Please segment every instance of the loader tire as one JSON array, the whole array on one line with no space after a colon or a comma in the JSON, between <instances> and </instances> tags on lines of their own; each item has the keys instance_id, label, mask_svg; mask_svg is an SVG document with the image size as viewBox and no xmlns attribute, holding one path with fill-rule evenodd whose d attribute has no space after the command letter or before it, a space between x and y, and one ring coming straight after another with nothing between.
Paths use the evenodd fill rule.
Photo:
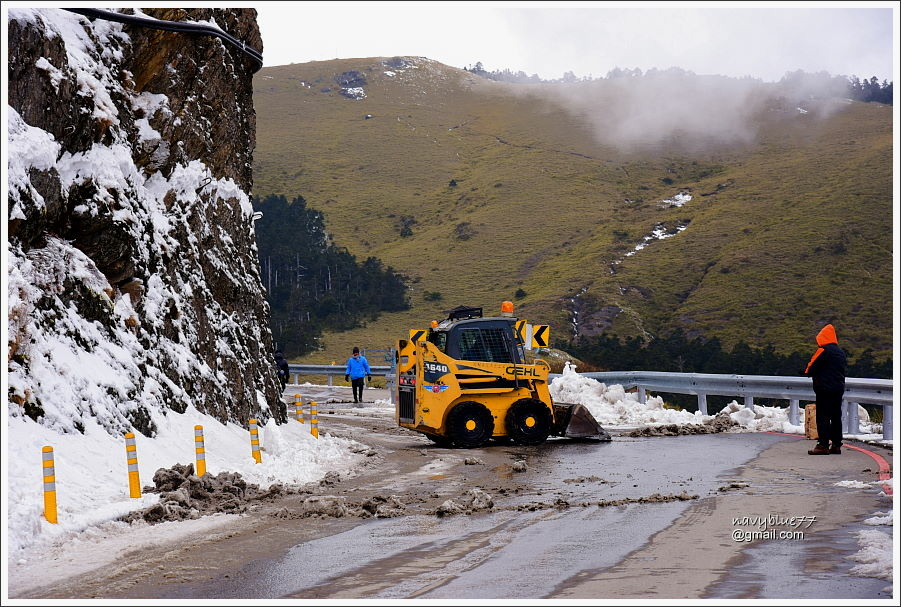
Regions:
<instances>
[{"instance_id":1,"label":"loader tire","mask_svg":"<svg viewBox=\"0 0 901 607\"><path fill-rule=\"evenodd\" d=\"M535 445L543 443L549 436L552 426L552 419L549 407L539 400L533 399L520 399L511 406L505 418L507 433L515 443L523 445Z\"/></svg>"},{"instance_id":2,"label":"loader tire","mask_svg":"<svg viewBox=\"0 0 901 607\"><path fill-rule=\"evenodd\" d=\"M447 431L453 446L459 448L473 448L482 446L491 438L494 430L494 420L489 410L483 404L473 401L468 401L457 404L448 415L446 423Z\"/></svg>"}]
</instances>

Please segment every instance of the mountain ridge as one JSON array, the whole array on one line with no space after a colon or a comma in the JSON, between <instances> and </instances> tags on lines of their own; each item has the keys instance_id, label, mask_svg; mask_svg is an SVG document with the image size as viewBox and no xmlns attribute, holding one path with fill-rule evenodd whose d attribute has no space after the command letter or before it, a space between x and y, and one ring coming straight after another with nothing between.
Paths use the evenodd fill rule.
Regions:
<instances>
[{"instance_id":1,"label":"mountain ridge","mask_svg":"<svg viewBox=\"0 0 901 607\"><path fill-rule=\"evenodd\" d=\"M421 57L334 60L262 69L253 82L259 134L255 163L255 197L271 194L299 195L323 214L334 241L358 256L373 255L410 277L412 310L383 316L373 326L326 335L324 349L304 360L334 360L353 346L388 347L409 328L425 326L454 305L469 304L494 309L505 299L514 300L523 316L538 324L552 324L553 339L610 332L621 336L658 335L681 327L689 336L716 337L728 345L743 341L788 352L809 347L819 325L834 321L852 352L872 348L882 356L891 353L891 231L885 221L891 210L892 109L735 79L664 74L656 81L526 85L493 82ZM672 103L645 98L657 90L680 98ZM692 107L708 109L707 121L691 114ZM672 116L652 116L656 106ZM871 293L854 296L861 285Z\"/></svg>"}]
</instances>

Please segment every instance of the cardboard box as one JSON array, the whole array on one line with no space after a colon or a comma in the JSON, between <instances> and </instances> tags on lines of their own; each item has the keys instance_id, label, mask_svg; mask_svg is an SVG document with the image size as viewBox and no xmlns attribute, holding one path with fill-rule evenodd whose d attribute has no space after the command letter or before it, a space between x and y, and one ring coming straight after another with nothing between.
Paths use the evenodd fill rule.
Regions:
<instances>
[{"instance_id":1,"label":"cardboard box","mask_svg":"<svg viewBox=\"0 0 901 607\"><path fill-rule=\"evenodd\" d=\"M814 440L818 439L818 435L816 423L816 406L814 402L805 406L805 438Z\"/></svg>"}]
</instances>

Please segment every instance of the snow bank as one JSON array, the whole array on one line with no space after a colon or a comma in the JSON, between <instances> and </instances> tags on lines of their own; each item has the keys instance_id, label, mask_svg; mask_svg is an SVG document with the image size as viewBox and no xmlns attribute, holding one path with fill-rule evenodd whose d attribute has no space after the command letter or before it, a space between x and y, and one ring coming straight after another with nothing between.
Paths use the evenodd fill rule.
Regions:
<instances>
[{"instance_id":1,"label":"snow bank","mask_svg":"<svg viewBox=\"0 0 901 607\"><path fill-rule=\"evenodd\" d=\"M856 532L859 547L859 551L847 557L851 561L862 563L851 568L850 573L854 575L877 578L889 581L890 585L883 591L893 595L893 548L892 531L894 515L892 510L887 512L876 512L874 516L864 521L866 525L888 527L888 533L877 529L867 530Z\"/></svg>"},{"instance_id":2,"label":"snow bank","mask_svg":"<svg viewBox=\"0 0 901 607\"><path fill-rule=\"evenodd\" d=\"M154 505L160 496L152 492L139 498L129 498L125 444L124 437L111 436L99 423L87 423L83 432L59 433L26 417L8 419L7 431L8 453L17 455L14 464L7 459L8 469L6 481L7 529L5 537L10 561L23 558L27 549L79 538L84 531L89 535L128 512ZM252 458L249 431L232 423L224 424L190 407L184 414L150 409L159 434L153 439L137 434L137 454L141 486L153 485L153 474L157 469L195 462L194 426L203 425L207 472L213 475L228 471L240 473L245 481L266 488L275 483L298 485L320 479L329 471L349 473L365 459L365 449L355 441L329 436L325 430L317 440L310 433L310 426L293 421L277 427L272 420L260 429L262 464L256 464ZM48 523L43 516L41 448L46 445L54 447L58 517L58 524ZM131 527L121 522L122 532Z\"/></svg>"},{"instance_id":3,"label":"snow bank","mask_svg":"<svg viewBox=\"0 0 901 607\"><path fill-rule=\"evenodd\" d=\"M661 424L701 424L714 417L695 412L665 408L662 397L648 395L645 403L639 402L637 393L626 392L622 385L608 385L577 373L574 365L567 362L562 374L551 382L549 389L555 401L585 405L602 426L610 427ZM804 434L803 415L798 416L802 425L790 424L788 408L755 405L751 409L733 400L723 410L737 425L734 431L761 432L780 432L790 434ZM858 406L861 434L847 437L876 440L881 439L882 425L871 423L867 412L862 406Z\"/></svg>"},{"instance_id":4,"label":"snow bank","mask_svg":"<svg viewBox=\"0 0 901 607\"><path fill-rule=\"evenodd\" d=\"M669 424L702 423L712 417L686 411L664 408L663 398L649 395L644 404L639 402L637 393L627 393L621 385L607 385L577 373L574 366L567 362L561 376L554 379L549 387L552 398L557 402L580 404L585 405L602 426L631 426L645 424Z\"/></svg>"}]
</instances>

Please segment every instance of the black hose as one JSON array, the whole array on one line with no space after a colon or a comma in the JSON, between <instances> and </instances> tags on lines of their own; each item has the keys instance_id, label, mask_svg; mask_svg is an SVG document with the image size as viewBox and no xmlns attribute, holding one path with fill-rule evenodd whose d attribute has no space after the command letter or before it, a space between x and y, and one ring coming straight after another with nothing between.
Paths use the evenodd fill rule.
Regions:
<instances>
[{"instance_id":1,"label":"black hose","mask_svg":"<svg viewBox=\"0 0 901 607\"><path fill-rule=\"evenodd\" d=\"M256 73L263 65L262 53L250 46L218 28L201 24L170 21L123 14L100 9L66 8L64 10L82 15L90 19L100 19L161 30L185 33L212 35L229 44L249 57L255 62L256 66L252 73Z\"/></svg>"}]
</instances>

